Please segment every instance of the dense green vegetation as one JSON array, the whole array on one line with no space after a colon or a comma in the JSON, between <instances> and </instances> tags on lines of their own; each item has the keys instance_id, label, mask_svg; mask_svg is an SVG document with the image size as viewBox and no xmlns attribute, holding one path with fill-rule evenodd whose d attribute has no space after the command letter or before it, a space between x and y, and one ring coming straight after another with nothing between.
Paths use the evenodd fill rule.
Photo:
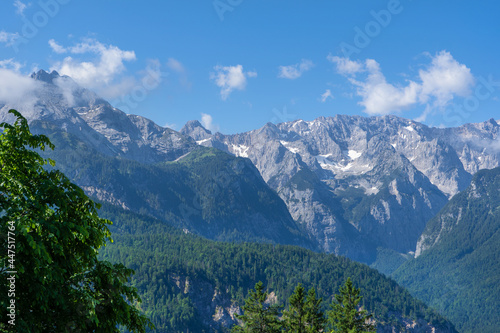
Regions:
<instances>
[{"instance_id":1,"label":"dense green vegetation","mask_svg":"<svg viewBox=\"0 0 500 333\"><path fill-rule=\"evenodd\" d=\"M328 312L328 319L332 328L334 333L367 333L376 331L375 325L368 321L373 317L365 310L359 310L358 308L362 298L360 295L360 289L355 287L354 286L350 278L348 278L344 286L340 288L339 294L335 295L334 300L331 306L332 310Z\"/></svg>"},{"instance_id":2,"label":"dense green vegetation","mask_svg":"<svg viewBox=\"0 0 500 333\"><path fill-rule=\"evenodd\" d=\"M2 279L0 286L0 332L10 331L39 333L52 332L118 332L117 325L122 325L135 332L145 332L146 327L153 328L149 321L134 305L140 300L136 289L126 283L133 272L121 264L98 260L97 252L110 237L108 226L110 222L97 216L96 204L88 198L81 189L69 181L65 175L58 171L48 171L43 167L54 162L45 160L33 149L54 148L47 137L31 135L27 121L16 110L9 110L18 118L13 125L4 123L0 124L3 130L0 136L0 233L0 275Z\"/></svg>"},{"instance_id":3,"label":"dense green vegetation","mask_svg":"<svg viewBox=\"0 0 500 333\"><path fill-rule=\"evenodd\" d=\"M279 312L280 308L279 304L266 304L269 294L264 291L264 287L262 282L258 282L255 286L255 290L251 290L248 297L245 301L245 305L242 306L243 314L236 317L241 321L241 325L234 325L231 332L236 333L252 333L256 332L263 333L279 333L282 329L282 324L279 318Z\"/></svg>"},{"instance_id":4,"label":"dense green vegetation","mask_svg":"<svg viewBox=\"0 0 500 333\"><path fill-rule=\"evenodd\" d=\"M215 290L242 306L248 291L260 280L285 304L299 282L306 288L314 287L319 297L325 299L323 311L327 311L327 306L349 276L353 278L353 283L362 288L362 304L380 323L394 323L397 329L402 329L395 321L399 313L408 318L423 318L436 325L448 325L444 319L391 280L365 265L334 255L316 253L296 246L247 243L242 244L215 242L184 232L152 218L135 214L110 205L104 205L99 214L114 221L111 229L116 243L107 246L101 255L107 260L123 262L136 271L131 284L138 288L143 301L142 308L150 317L160 332L179 332L187 329L201 331L211 323L199 323L201 304L210 303ZM206 294L201 296L200 289ZM186 280L190 287L186 289Z\"/></svg>"},{"instance_id":5,"label":"dense green vegetation","mask_svg":"<svg viewBox=\"0 0 500 333\"><path fill-rule=\"evenodd\" d=\"M389 276L398 268L405 262L410 258L413 258L413 256L409 254L402 254L396 251L390 249L379 247L376 251L377 254L376 261L370 264L370 267L377 269L380 272L388 276Z\"/></svg>"},{"instance_id":6,"label":"dense green vegetation","mask_svg":"<svg viewBox=\"0 0 500 333\"><path fill-rule=\"evenodd\" d=\"M402 265L393 275L398 282L410 289L412 293L443 313L453 321L461 332L499 332L500 323L500 167L492 170L482 170L475 175L469 188L453 197L437 216L430 221L424 234L427 240L426 244L432 247L417 258ZM437 240L436 244L431 246Z\"/></svg>"}]
</instances>

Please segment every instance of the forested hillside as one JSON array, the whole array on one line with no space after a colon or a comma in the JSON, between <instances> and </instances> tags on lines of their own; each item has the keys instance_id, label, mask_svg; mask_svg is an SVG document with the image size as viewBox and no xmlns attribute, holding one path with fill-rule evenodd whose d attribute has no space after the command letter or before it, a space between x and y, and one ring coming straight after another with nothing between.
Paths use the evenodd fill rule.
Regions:
<instances>
[{"instance_id":1,"label":"forested hillside","mask_svg":"<svg viewBox=\"0 0 500 333\"><path fill-rule=\"evenodd\" d=\"M452 198L437 216L430 221L419 242L420 256L403 264L393 275L400 284L407 286L414 295L439 310L450 318L461 332L498 332L500 325L500 182L500 167L492 170L482 170L475 175L469 188Z\"/></svg>"},{"instance_id":2,"label":"forested hillside","mask_svg":"<svg viewBox=\"0 0 500 333\"><path fill-rule=\"evenodd\" d=\"M293 246L247 243L242 244L215 242L183 232L157 220L125 211L117 207L105 205L99 214L114 221L111 231L115 242L107 246L101 253L102 257L112 261L119 261L136 270L132 284L138 288L143 301L141 308L151 317L159 332L185 332L188 327L192 331L223 330L234 323L234 314L238 312L248 291L259 281L263 281L279 302L284 303L300 281L306 289L313 286L324 300L324 309L328 308L332 296L348 277L352 277L354 284L362 288L363 294L363 307L374 314L381 327L394 327L401 332L407 324L422 328L429 324L445 329L437 331L454 332L451 324L394 282L365 265L330 254L321 254Z\"/></svg>"}]
</instances>

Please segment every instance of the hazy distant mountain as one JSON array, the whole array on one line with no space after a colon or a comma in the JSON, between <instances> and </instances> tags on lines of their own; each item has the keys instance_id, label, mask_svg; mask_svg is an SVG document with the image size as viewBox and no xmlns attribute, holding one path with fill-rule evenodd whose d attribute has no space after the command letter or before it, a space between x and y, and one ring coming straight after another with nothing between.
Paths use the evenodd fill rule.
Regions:
<instances>
[{"instance_id":1,"label":"hazy distant mountain","mask_svg":"<svg viewBox=\"0 0 500 333\"><path fill-rule=\"evenodd\" d=\"M397 281L410 289L412 293L440 311L453 321L461 332L497 332L500 325L500 180L500 167L492 170L481 170L474 177L470 186L452 198L448 204L428 224L418 243L418 257L405 263L393 275Z\"/></svg>"}]
</instances>

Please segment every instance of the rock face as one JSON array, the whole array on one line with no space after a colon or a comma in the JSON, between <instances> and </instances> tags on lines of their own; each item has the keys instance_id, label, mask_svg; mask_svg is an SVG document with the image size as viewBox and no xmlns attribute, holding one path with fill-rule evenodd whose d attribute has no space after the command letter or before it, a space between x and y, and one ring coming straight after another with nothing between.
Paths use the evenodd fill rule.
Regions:
<instances>
[{"instance_id":1,"label":"rock face","mask_svg":"<svg viewBox=\"0 0 500 333\"><path fill-rule=\"evenodd\" d=\"M339 115L332 118L321 117L313 121L299 120L276 125L269 123L260 129L236 135L215 134L198 141L201 145L215 147L239 156L250 158L268 184L279 193L295 220L302 224L325 251L346 255L357 260L369 263L374 260L375 250L378 246L404 253L415 251L417 241L426 224L446 203L450 197L468 186L473 173L482 168L490 168L500 165L500 125L493 120L478 124L468 124L458 128L445 129L431 128L413 121L393 116L376 117L344 116ZM198 138L186 125L182 133Z\"/></svg>"},{"instance_id":2,"label":"rock face","mask_svg":"<svg viewBox=\"0 0 500 333\"><path fill-rule=\"evenodd\" d=\"M169 274L169 284L176 286L178 290L188 296L197 312L202 325L209 328L211 332L219 332L224 329L228 329L237 323L237 319L235 315L241 315L242 311L239 305L232 301L231 297L226 290L221 291L210 282L197 279L189 278L189 276L182 276L178 274Z\"/></svg>"}]
</instances>

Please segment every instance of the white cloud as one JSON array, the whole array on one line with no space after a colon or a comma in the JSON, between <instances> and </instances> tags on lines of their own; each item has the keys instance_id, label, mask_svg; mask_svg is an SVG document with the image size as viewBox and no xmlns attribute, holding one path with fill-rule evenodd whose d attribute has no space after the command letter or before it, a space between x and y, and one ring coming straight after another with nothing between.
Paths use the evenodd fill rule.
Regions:
<instances>
[{"instance_id":1,"label":"white cloud","mask_svg":"<svg viewBox=\"0 0 500 333\"><path fill-rule=\"evenodd\" d=\"M75 106L75 97L74 93L79 87L77 83L70 78L66 77L67 76L63 76L57 78L53 81L56 86L58 86L62 94L65 99L67 104L71 107Z\"/></svg>"},{"instance_id":2,"label":"white cloud","mask_svg":"<svg viewBox=\"0 0 500 333\"><path fill-rule=\"evenodd\" d=\"M490 147L491 151L498 152L496 153L500 152L500 137L497 137L496 139L492 141Z\"/></svg>"},{"instance_id":3,"label":"white cloud","mask_svg":"<svg viewBox=\"0 0 500 333\"><path fill-rule=\"evenodd\" d=\"M0 103L16 109L24 114L32 111L37 100L36 94L35 92L41 87L41 83L10 69L0 68Z\"/></svg>"},{"instance_id":4,"label":"white cloud","mask_svg":"<svg viewBox=\"0 0 500 333\"><path fill-rule=\"evenodd\" d=\"M137 87L139 90L142 86L139 80L138 82L135 77L124 77L111 84L103 85L101 87L97 87L91 88L101 96L107 99L113 99L128 95Z\"/></svg>"},{"instance_id":5,"label":"white cloud","mask_svg":"<svg viewBox=\"0 0 500 333\"><path fill-rule=\"evenodd\" d=\"M158 87L164 79L164 78L168 76L168 73L163 72L161 62L157 59L149 59L147 62L147 66L145 70L141 71L140 73L142 77L141 81L143 86L148 90L152 90Z\"/></svg>"},{"instance_id":6,"label":"white cloud","mask_svg":"<svg viewBox=\"0 0 500 333\"><path fill-rule=\"evenodd\" d=\"M111 104L125 112L130 113L132 108L136 108L150 93L159 87L168 75L168 73L162 71L162 67L161 62L157 59L149 59L147 62L147 66L145 69L138 72L138 77L123 77L117 82L103 88L101 94L120 97L110 101Z\"/></svg>"},{"instance_id":7,"label":"white cloud","mask_svg":"<svg viewBox=\"0 0 500 333\"><path fill-rule=\"evenodd\" d=\"M179 79L179 83L185 88L189 90L190 89L192 85L190 81L188 79L187 72L185 68L182 63L177 60L173 58L169 58L166 65L169 69L177 74Z\"/></svg>"},{"instance_id":8,"label":"white cloud","mask_svg":"<svg viewBox=\"0 0 500 333\"><path fill-rule=\"evenodd\" d=\"M437 106L444 106L457 95L464 97L469 95L471 91L471 87L475 84L475 80L469 68L464 65L459 63L453 58L449 52L441 51L432 60L431 66L426 70L419 70L419 76L422 81L422 91L420 97L421 101L427 102L430 97L434 97Z\"/></svg>"},{"instance_id":9,"label":"white cloud","mask_svg":"<svg viewBox=\"0 0 500 333\"><path fill-rule=\"evenodd\" d=\"M300 63L288 66L279 66L280 72L278 76L279 78L292 79L296 79L300 77L305 72L311 69L314 65L312 61L306 59L302 59Z\"/></svg>"},{"instance_id":10,"label":"white cloud","mask_svg":"<svg viewBox=\"0 0 500 333\"><path fill-rule=\"evenodd\" d=\"M348 58L330 57L332 62L336 63L338 73L344 75L357 89L356 93L361 98L360 105L364 106L365 112L371 115L383 115L401 111L420 104L425 106L425 111L417 120L424 121L427 115L437 109L443 108L456 96L467 96L475 82L474 77L466 66L457 62L449 52L442 51L433 57L430 65L425 69L419 71L419 82L407 80L405 85L395 85L388 83L377 62L372 59L368 59L363 63L352 61ZM361 74L366 74L361 78L357 78Z\"/></svg>"},{"instance_id":11,"label":"white cloud","mask_svg":"<svg viewBox=\"0 0 500 333\"><path fill-rule=\"evenodd\" d=\"M216 73L211 73L210 78L215 82L217 86L221 88L220 92L222 100L226 100L233 90L244 90L246 86L247 82L247 77L253 78L257 76L257 72L252 71L244 73L242 65L237 65L235 66L218 66L214 67Z\"/></svg>"},{"instance_id":12,"label":"white cloud","mask_svg":"<svg viewBox=\"0 0 500 333\"><path fill-rule=\"evenodd\" d=\"M365 81L358 81L353 78L348 79L351 83L358 87L357 94L363 99L359 104L365 107L365 112L371 115L383 115L401 111L417 103L420 86L411 80L406 87L395 86L386 82L386 78L381 71L378 63L371 59L365 61L364 69L369 73Z\"/></svg>"},{"instance_id":13,"label":"white cloud","mask_svg":"<svg viewBox=\"0 0 500 333\"><path fill-rule=\"evenodd\" d=\"M50 39L49 42L48 42L53 51L59 54L66 53L67 51L67 49L66 49L59 44L53 39Z\"/></svg>"},{"instance_id":14,"label":"white cloud","mask_svg":"<svg viewBox=\"0 0 500 333\"><path fill-rule=\"evenodd\" d=\"M420 122L424 122L427 118L427 116L433 112L433 108L429 105L428 104L425 108L425 109L418 117L414 118L415 121Z\"/></svg>"},{"instance_id":15,"label":"white cloud","mask_svg":"<svg viewBox=\"0 0 500 333\"><path fill-rule=\"evenodd\" d=\"M25 66L13 59L15 58L11 58L9 59L1 60L0 63L0 68L6 69L10 69L16 72L20 72L18 71Z\"/></svg>"},{"instance_id":16,"label":"white cloud","mask_svg":"<svg viewBox=\"0 0 500 333\"><path fill-rule=\"evenodd\" d=\"M177 129L177 124L173 123L168 123L168 122L162 127L167 128L169 128L175 130Z\"/></svg>"},{"instance_id":17,"label":"white cloud","mask_svg":"<svg viewBox=\"0 0 500 333\"><path fill-rule=\"evenodd\" d=\"M335 63L337 68L338 73L344 75L351 75L363 71L363 64L357 61L353 61L348 58L343 58L336 56L329 55L327 58L330 62Z\"/></svg>"},{"instance_id":18,"label":"white cloud","mask_svg":"<svg viewBox=\"0 0 500 333\"><path fill-rule=\"evenodd\" d=\"M167 62L167 67L171 70L178 73L184 73L185 71L185 69L183 65L177 60L173 58L169 58Z\"/></svg>"},{"instance_id":19,"label":"white cloud","mask_svg":"<svg viewBox=\"0 0 500 333\"><path fill-rule=\"evenodd\" d=\"M205 128L209 130L213 133L215 133L219 131L219 126L214 124L213 121L213 119L211 115L203 113L201 113L201 123L203 126Z\"/></svg>"},{"instance_id":20,"label":"white cloud","mask_svg":"<svg viewBox=\"0 0 500 333\"><path fill-rule=\"evenodd\" d=\"M25 10L29 5L24 4L24 3L19 0L15 0L13 4L16 8L16 13L22 16L24 16L24 12Z\"/></svg>"},{"instance_id":21,"label":"white cloud","mask_svg":"<svg viewBox=\"0 0 500 333\"><path fill-rule=\"evenodd\" d=\"M18 37L19 39L19 34L17 33L10 33L3 30L1 31L0 32L0 43L5 43L6 46L12 46L15 42Z\"/></svg>"},{"instance_id":22,"label":"white cloud","mask_svg":"<svg viewBox=\"0 0 500 333\"><path fill-rule=\"evenodd\" d=\"M320 100L324 103L328 98L332 98L333 100L333 96L330 89L326 89L326 90L321 96Z\"/></svg>"},{"instance_id":23,"label":"white cloud","mask_svg":"<svg viewBox=\"0 0 500 333\"><path fill-rule=\"evenodd\" d=\"M257 77L257 72L255 71L248 71L246 74L248 77L253 78Z\"/></svg>"},{"instance_id":24,"label":"white cloud","mask_svg":"<svg viewBox=\"0 0 500 333\"><path fill-rule=\"evenodd\" d=\"M61 61L55 63L50 70L56 70L62 75L69 76L82 86L96 91L102 96L106 98L113 98L127 93L131 88L133 79L129 78L121 78L120 82L116 83L117 77L126 70L124 62L136 60L136 56L134 51L124 51L113 45L105 45L93 39L87 39L74 46L65 48L53 40L49 41L49 44L55 52L60 53L67 52L74 55L94 54L99 57L90 61L85 61L68 56Z\"/></svg>"}]
</instances>

